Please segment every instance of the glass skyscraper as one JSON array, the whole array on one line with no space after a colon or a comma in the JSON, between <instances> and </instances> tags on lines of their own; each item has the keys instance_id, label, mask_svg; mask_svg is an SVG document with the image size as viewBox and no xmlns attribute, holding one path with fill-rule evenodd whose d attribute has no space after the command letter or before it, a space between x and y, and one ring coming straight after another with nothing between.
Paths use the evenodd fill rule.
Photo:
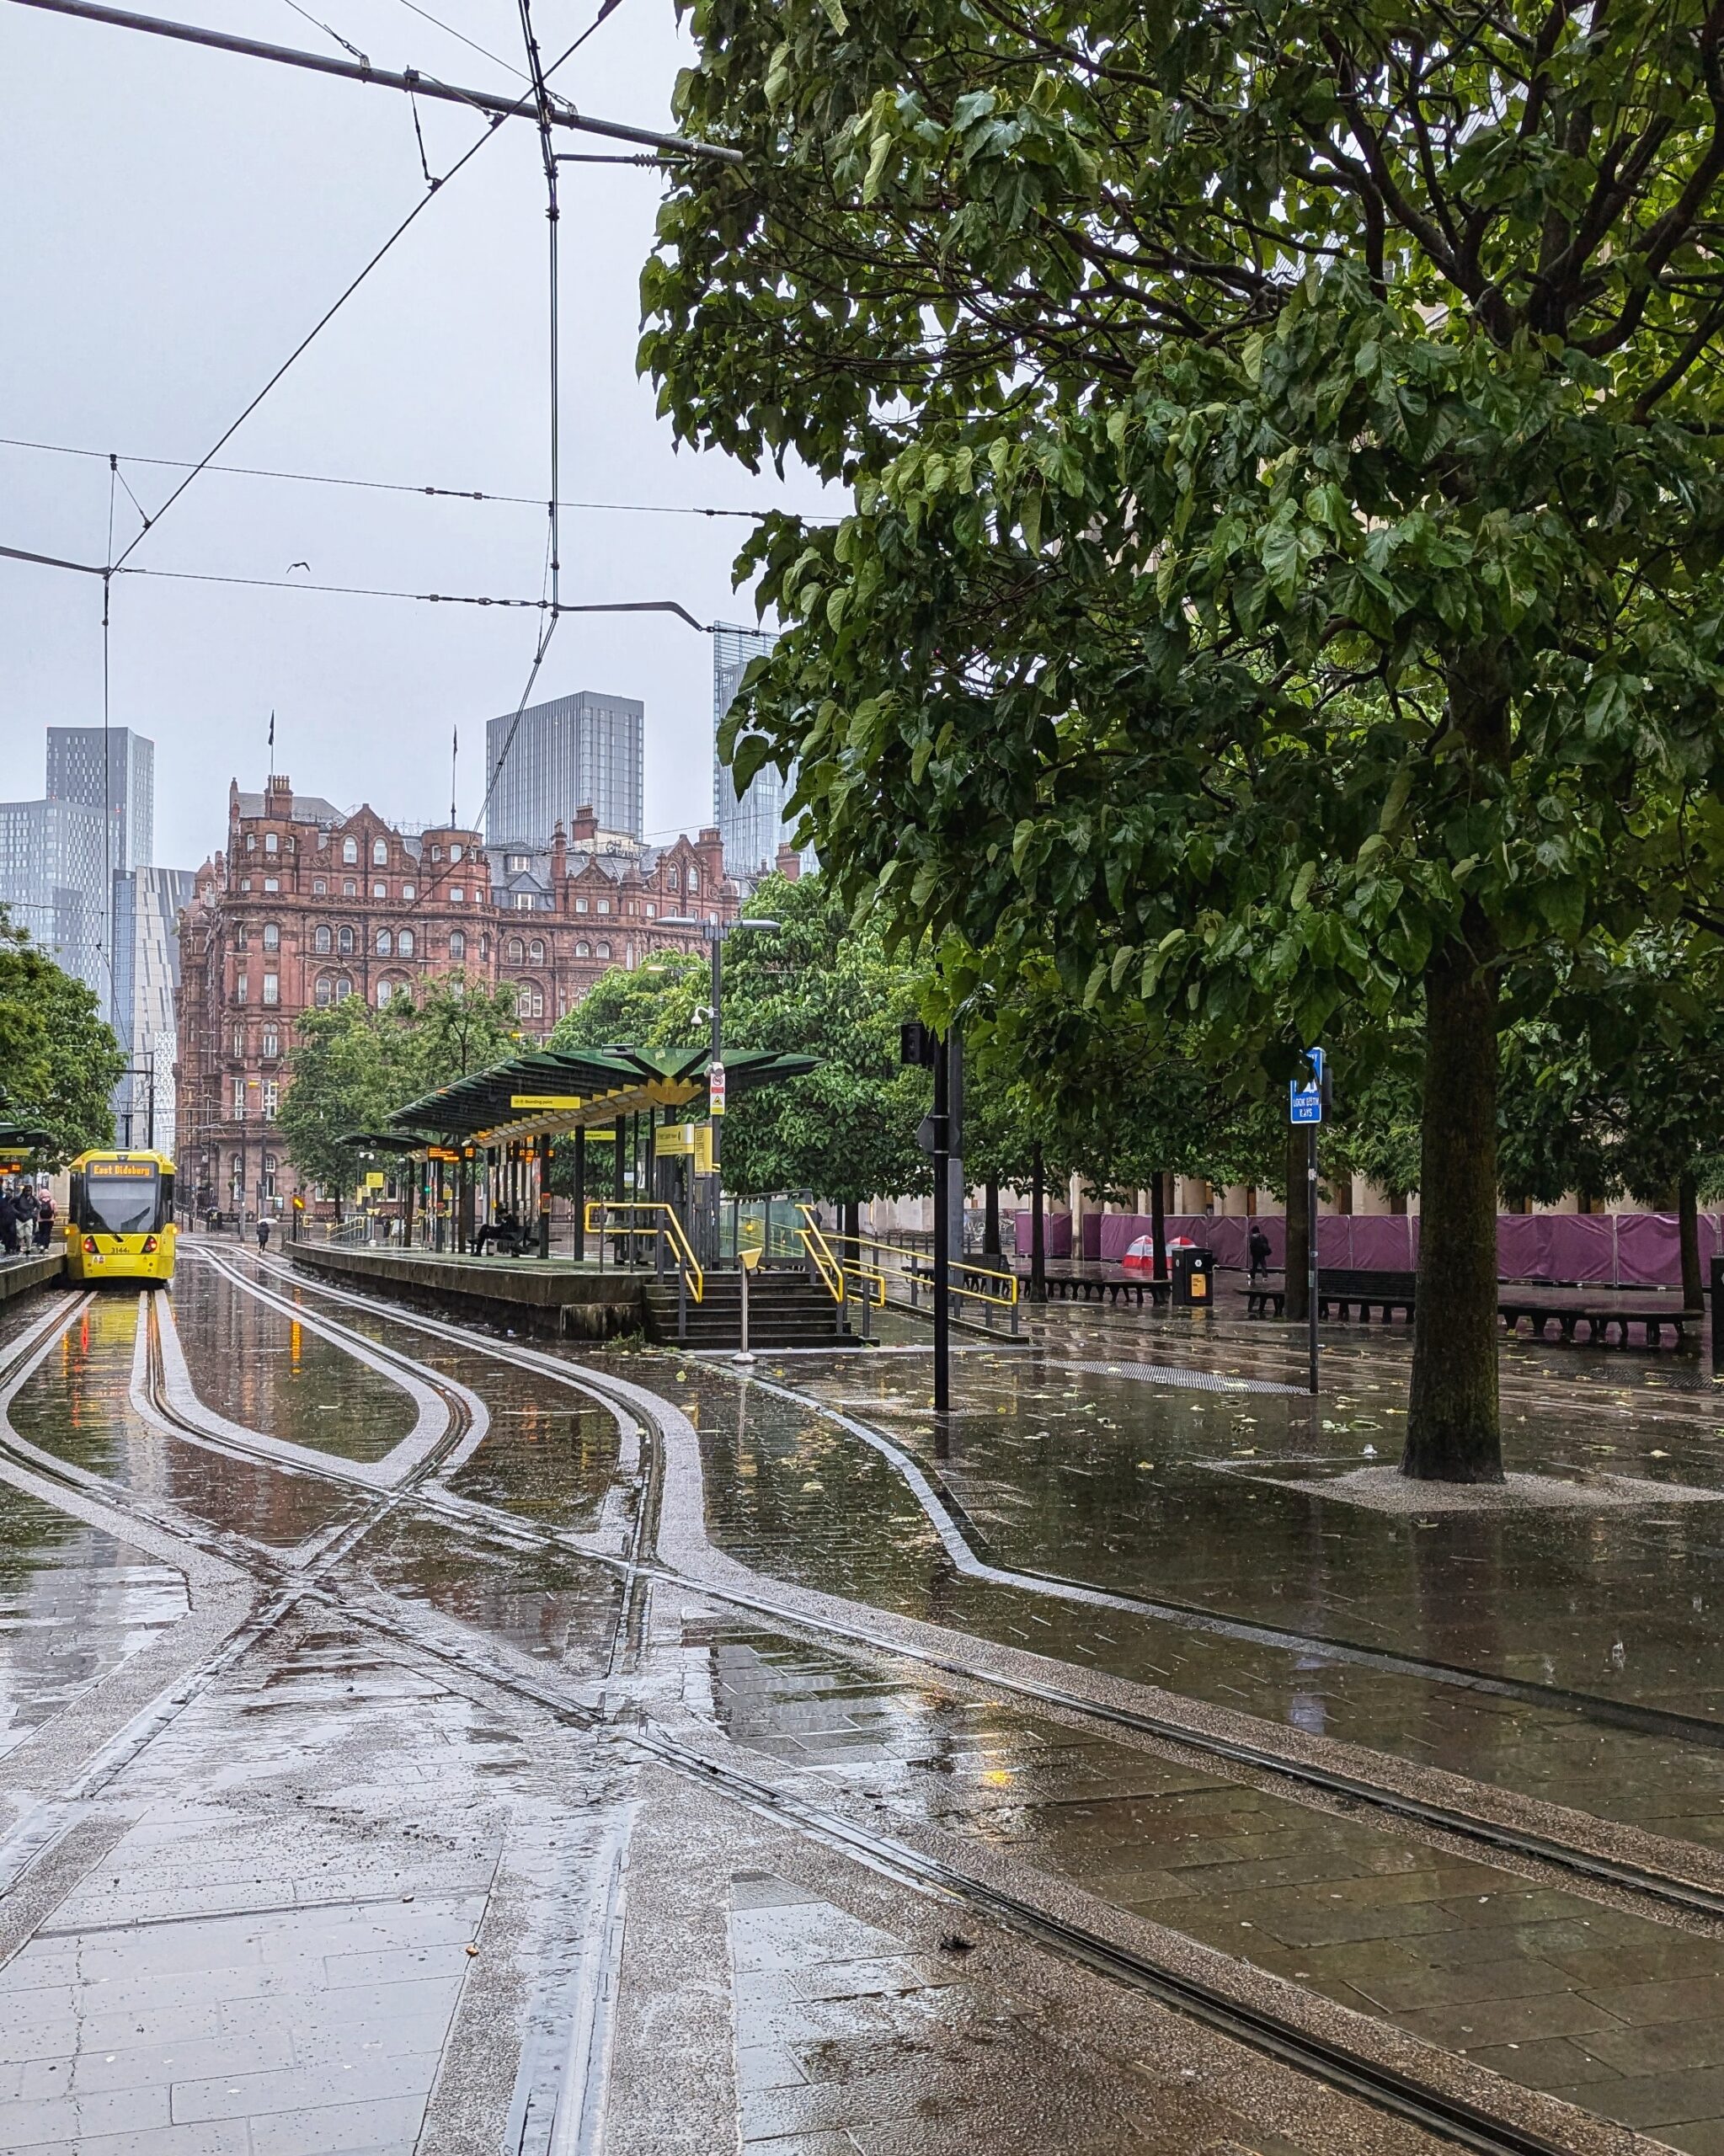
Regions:
<instances>
[{"instance_id":1,"label":"glass skyscraper","mask_svg":"<svg viewBox=\"0 0 1724 2156\"><path fill-rule=\"evenodd\" d=\"M579 808L591 807L600 829L640 840L643 835L643 703L633 699L584 690L522 711L489 721L487 727L487 846L494 854L512 846L529 850L549 845L558 822L568 833Z\"/></svg>"},{"instance_id":2,"label":"glass skyscraper","mask_svg":"<svg viewBox=\"0 0 1724 2156\"><path fill-rule=\"evenodd\" d=\"M774 867L779 846L790 841L793 826L786 821L785 805L795 788L795 769L786 777L770 762L761 768L739 801L729 767L719 759L718 730L734 699L750 661L772 650L776 639L770 632L721 622L713 631L713 659L714 820L721 832L726 873L742 880L756 877ZM811 848L801 855L805 868L815 865Z\"/></svg>"},{"instance_id":3,"label":"glass skyscraper","mask_svg":"<svg viewBox=\"0 0 1724 2156\"><path fill-rule=\"evenodd\" d=\"M112 820L108 867L113 873L125 873L152 862L153 852L153 742L125 728L51 727L47 729L46 792L49 801L71 803L107 814Z\"/></svg>"},{"instance_id":4,"label":"glass skyscraper","mask_svg":"<svg viewBox=\"0 0 1724 2156\"><path fill-rule=\"evenodd\" d=\"M104 1016L109 1011L111 984L101 814L76 803L51 800L0 803L0 902L15 927L24 930L65 969L85 982L96 993Z\"/></svg>"}]
</instances>

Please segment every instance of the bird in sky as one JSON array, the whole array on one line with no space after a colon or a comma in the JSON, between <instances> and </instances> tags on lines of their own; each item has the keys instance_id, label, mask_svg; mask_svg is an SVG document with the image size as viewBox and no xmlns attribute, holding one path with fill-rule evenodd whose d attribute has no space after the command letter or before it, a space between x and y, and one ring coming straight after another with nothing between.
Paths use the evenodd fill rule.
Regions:
<instances>
[{"instance_id":1,"label":"bird in sky","mask_svg":"<svg viewBox=\"0 0 1724 2156\"><path fill-rule=\"evenodd\" d=\"M302 569L310 574L310 566L308 563L304 561L297 561L288 565L287 574L291 574L294 569Z\"/></svg>"}]
</instances>

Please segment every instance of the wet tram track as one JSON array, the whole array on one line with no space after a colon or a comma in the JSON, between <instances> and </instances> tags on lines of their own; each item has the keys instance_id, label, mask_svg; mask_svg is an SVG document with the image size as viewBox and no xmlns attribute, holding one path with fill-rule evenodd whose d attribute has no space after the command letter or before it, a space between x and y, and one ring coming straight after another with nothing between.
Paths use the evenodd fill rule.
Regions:
<instances>
[{"instance_id":1,"label":"wet tram track","mask_svg":"<svg viewBox=\"0 0 1724 2156\"><path fill-rule=\"evenodd\" d=\"M781 1784L624 1710L621 1715L515 1662L498 1644L474 1633L457 1640L408 1616L393 1597L336 1595L322 1581L390 1511L421 1503L464 1534L520 1548L550 1545L623 1573L644 1591L662 1582L749 1609L798 1632L838 1637L889 1660L911 1660L991 1689L1007 1689L1088 1719L1098 1718L1094 1704L1052 1689L1004 1684L997 1672L905 1649L859 1629L825 1625L765 1598L734 1593L643 1555L650 1507L640 1506L633 1550L615 1555L580 1548L574 1539L454 1499L430 1481L436 1463L424 1460L407 1486L378 1497L309 1564L296 1567L243 1544L246 1566L270 1594L255 1614L102 1757L67 1801L80 1803L117 1777L205 1687L264 1639L301 1599L309 1598L457 1674L670 1769L916 1892L932 1895L1058 1957L1148 1998L1252 2050L1451 2144L1483 2151L1555 2152L1626 2147L1627 2130L1406 2038L1391 2022L1364 2024L1382 2047L1350 2043L1316 2025L1335 2017L1320 1995L1268 1978L1288 2011L1262 2003L1264 1972L1201 1945L1195 1958L1155 1955L1129 1935L1146 1927L1102 1904L1092 1922L1080 1922L1000 1881ZM454 1332L459 1342L590 1394L618 1416L637 1412L654 1397L618 1380ZM184 1535L233 1564L236 1537L168 1518L103 1479L67 1469L56 1479L86 1497L99 1488L106 1508ZM1701 1914L1689 1883L1644 1873L1646 1895ZM1405 2062L1409 2049L1460 2069L1451 2088ZM0 1451L40 1475L34 1446L20 1450L0 1434ZM1168 1725L1167 1741L1201 1751L1193 1732ZM1161 1737L1147 1716L1100 1716ZM620 1614L612 1661L632 1627L627 1604ZM331 1461L330 1477L357 1483L355 1470ZM157 1392L152 1404L171 1423L176 1407ZM703 1742L731 1748L717 1728L702 1727ZM39 1835L17 1872L39 1859L45 1844ZM650 1472L662 1465L655 1442L642 1463ZM424 1322L376 1305L377 1313L410 1325ZM859 1809L876 1801L848 1790L843 1798ZM151 1384L160 1385L159 1354L151 1354ZM0 1349L0 1380L17 1358ZM440 1451L445 1460L459 1441L452 1430ZM51 1341L77 1313L51 1326Z\"/></svg>"},{"instance_id":2,"label":"wet tram track","mask_svg":"<svg viewBox=\"0 0 1724 2156\"><path fill-rule=\"evenodd\" d=\"M1077 1726L1098 1726L1269 1779L1284 1794L1307 1793L1346 1817L1368 1813L1513 1860L1537 1877L1555 1872L1565 1885L1580 1884L1709 1924L1724 1920L1724 1861L1700 1846L1636 1832L1635 1839L1657 1845L1661 1862L1638 1860L1604 1844L1624 1838L1622 1828L1553 1806L1573 1834L1540 1830L1509 1817L1491 1816L1491 1800L1504 1794L1489 1784L1473 1782L1478 1809L1444 1803L1365 1774L1322 1764L1250 1736L1219 1733L1185 1720L1102 1700L936 1646L921 1644L745 1586L641 1554L650 1505L643 1501L634 1524L635 1548L627 1556L606 1552L589 1538L540 1526L430 1485L419 1492L419 1503L471 1541L515 1552L549 1551L612 1572L631 1582L653 1579L689 1590L796 1634L937 1673L984 1692L1004 1693L1053 1710ZM610 1406L643 1413L642 1389L536 1350L493 1340L344 1293L339 1299L451 1341L479 1355L544 1376ZM1529 1685L1540 1706L1579 1697ZM1416 1673L1454 1681L1446 1664L1415 1663ZM646 1454L656 1476L662 1476L663 1434ZM1724 1743L1724 1725L1700 1724L1707 1744ZM1317 1645L1302 1635L1278 1634L1277 1644ZM787 1388L776 1389L802 1409L819 1406ZM1273 1731L1274 1726L1230 1712L1230 1718Z\"/></svg>"}]
</instances>

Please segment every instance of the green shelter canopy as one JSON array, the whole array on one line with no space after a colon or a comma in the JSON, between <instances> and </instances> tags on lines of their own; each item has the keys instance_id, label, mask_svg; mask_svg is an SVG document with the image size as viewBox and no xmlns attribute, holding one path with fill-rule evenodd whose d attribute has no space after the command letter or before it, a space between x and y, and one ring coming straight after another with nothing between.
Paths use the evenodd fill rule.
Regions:
<instances>
[{"instance_id":1,"label":"green shelter canopy","mask_svg":"<svg viewBox=\"0 0 1724 2156\"><path fill-rule=\"evenodd\" d=\"M398 1110L389 1119L390 1128L414 1144L488 1146L611 1123L618 1117L658 1107L700 1113L707 1110L709 1050L704 1048L662 1050L616 1047L591 1050L544 1051L520 1057L454 1082ZM814 1057L770 1051L736 1050L723 1056L728 1098L740 1097L767 1085L805 1075L818 1067Z\"/></svg>"}]
</instances>

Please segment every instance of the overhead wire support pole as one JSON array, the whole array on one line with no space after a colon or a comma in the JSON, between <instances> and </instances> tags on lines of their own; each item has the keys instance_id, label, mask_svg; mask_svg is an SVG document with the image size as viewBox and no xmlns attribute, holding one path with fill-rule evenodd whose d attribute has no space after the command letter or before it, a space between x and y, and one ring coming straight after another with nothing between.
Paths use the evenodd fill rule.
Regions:
<instances>
[{"instance_id":1,"label":"overhead wire support pole","mask_svg":"<svg viewBox=\"0 0 1724 2156\"><path fill-rule=\"evenodd\" d=\"M163 37L403 93L469 106L496 118L536 117L531 101L447 84L414 70L398 72L100 4L99 0L11 0L13 3L105 25ZM548 103L548 125L632 143L670 155L702 157L736 166L744 162L741 152L726 147L698 143L683 137L583 115L561 100Z\"/></svg>"}]
</instances>

